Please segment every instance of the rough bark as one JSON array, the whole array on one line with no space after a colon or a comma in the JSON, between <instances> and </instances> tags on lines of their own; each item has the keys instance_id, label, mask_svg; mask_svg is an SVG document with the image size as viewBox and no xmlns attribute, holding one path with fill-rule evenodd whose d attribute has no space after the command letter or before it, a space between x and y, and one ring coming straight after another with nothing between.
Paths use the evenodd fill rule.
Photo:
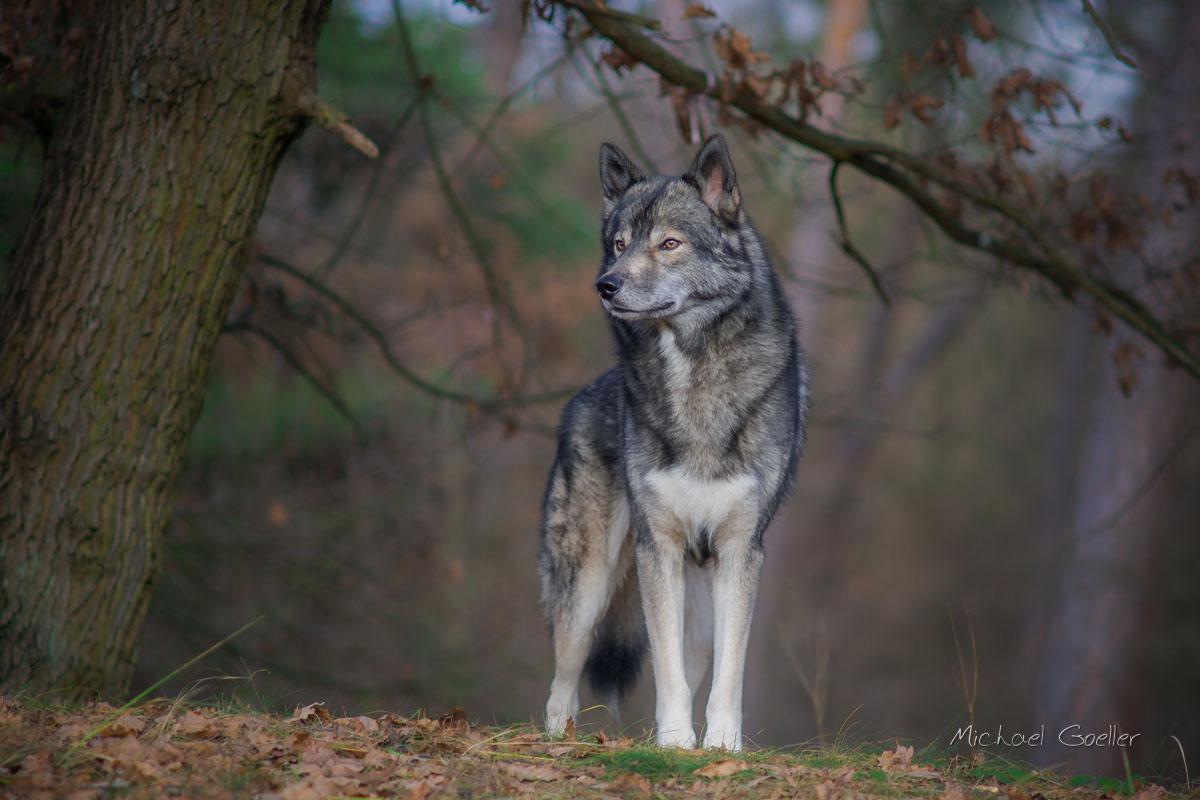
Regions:
<instances>
[{"instance_id":1,"label":"rough bark","mask_svg":"<svg viewBox=\"0 0 1200 800\"><path fill-rule=\"evenodd\" d=\"M0 311L0 692L65 689L69 695L125 692L135 659L185 445L200 408L211 354L239 279L273 174L285 149L304 127L295 97L315 84L315 43L329 0L133 0L96 5L72 94L51 142L35 206L13 260L8 290Z\"/></svg>"}]
</instances>

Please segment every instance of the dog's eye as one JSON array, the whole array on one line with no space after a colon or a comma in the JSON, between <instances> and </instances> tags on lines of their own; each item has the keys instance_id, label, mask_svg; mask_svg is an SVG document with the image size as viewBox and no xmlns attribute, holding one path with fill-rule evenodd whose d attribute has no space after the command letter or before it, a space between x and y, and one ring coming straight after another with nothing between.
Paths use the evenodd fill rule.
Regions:
<instances>
[{"instance_id":1,"label":"dog's eye","mask_svg":"<svg viewBox=\"0 0 1200 800\"><path fill-rule=\"evenodd\" d=\"M674 250L681 244L680 240L673 238L669 238L660 243L660 250Z\"/></svg>"},{"instance_id":2,"label":"dog's eye","mask_svg":"<svg viewBox=\"0 0 1200 800\"><path fill-rule=\"evenodd\" d=\"M622 252L626 249L626 245L623 239L619 238L614 241L614 245L617 252Z\"/></svg>"}]
</instances>

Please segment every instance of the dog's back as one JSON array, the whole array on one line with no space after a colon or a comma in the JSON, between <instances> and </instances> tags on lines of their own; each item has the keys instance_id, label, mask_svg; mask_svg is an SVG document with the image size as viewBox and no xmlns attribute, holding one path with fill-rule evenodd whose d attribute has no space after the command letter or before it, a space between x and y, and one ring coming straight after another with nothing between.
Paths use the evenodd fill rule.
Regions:
<instances>
[{"instance_id":1,"label":"dog's back","mask_svg":"<svg viewBox=\"0 0 1200 800\"><path fill-rule=\"evenodd\" d=\"M543 602L555 639L556 675L547 709L549 728L558 733L578 710L577 685L581 670L609 705L633 684L648 638L657 650L681 648L686 688L675 687L668 716L681 717L682 693L695 691L708 666L714 623L721 638L724 582L713 583L712 563L732 562L729 580L748 585L752 605L763 532L790 487L804 440L804 418L808 403L807 375L792 316L762 244L744 212L723 140L711 138L683 178L646 177L610 144L601 151L601 172L605 198L602 240L606 251L596 286L611 320L619 363L572 399L563 413L558 450L544 500L540 566ZM660 743L687 743L682 719L669 720L681 732L664 740L663 686L658 686ZM656 653L656 671L673 671L675 653ZM683 610L689 611L678 643L669 616ZM746 590L737 589L725 606L746 607ZM738 671L736 737L740 748L740 675ZM732 730L723 730L716 745L733 747Z\"/></svg>"}]
</instances>

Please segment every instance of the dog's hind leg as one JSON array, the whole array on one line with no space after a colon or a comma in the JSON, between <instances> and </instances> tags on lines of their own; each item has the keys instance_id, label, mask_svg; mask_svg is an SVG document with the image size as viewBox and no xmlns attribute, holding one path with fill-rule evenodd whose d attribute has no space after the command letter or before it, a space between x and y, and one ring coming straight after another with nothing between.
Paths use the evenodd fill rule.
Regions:
<instances>
[{"instance_id":1,"label":"dog's hind leg","mask_svg":"<svg viewBox=\"0 0 1200 800\"><path fill-rule=\"evenodd\" d=\"M762 546L749 535L733 535L718 546L713 579L714 637L714 660L712 685L706 711L706 728L703 743L705 748L720 748L735 751L742 750L742 699L745 659L763 556Z\"/></svg>"},{"instance_id":2,"label":"dog's hind leg","mask_svg":"<svg viewBox=\"0 0 1200 800\"><path fill-rule=\"evenodd\" d=\"M555 673L546 709L547 732L553 736L561 736L565 731L569 720L577 715L579 710L579 682L593 644L593 637L599 622L608 608L612 596L621 547L628 535L629 519L627 502L622 498L615 503L608 516L593 514L571 520L578 528L582 552L572 567L568 588L561 602L552 608L551 617L555 658Z\"/></svg>"}]
</instances>

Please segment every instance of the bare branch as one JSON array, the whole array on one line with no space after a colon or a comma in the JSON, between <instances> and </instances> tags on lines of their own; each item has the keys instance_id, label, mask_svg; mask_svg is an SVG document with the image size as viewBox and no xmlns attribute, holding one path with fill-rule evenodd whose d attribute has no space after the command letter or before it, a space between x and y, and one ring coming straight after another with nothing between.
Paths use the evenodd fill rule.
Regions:
<instances>
[{"instance_id":1,"label":"bare branch","mask_svg":"<svg viewBox=\"0 0 1200 800\"><path fill-rule=\"evenodd\" d=\"M434 397L475 407L486 412L497 414L506 422L523 427L529 427L509 416L501 413L503 409L546 402L555 402L571 396L577 389L569 389L533 395L502 397L468 394L444 388L423 378L400 360L390 346L385 335L352 304L324 283L298 269L283 259L260 252L257 257L264 263L297 279L329 301L366 334L375 344L389 366L411 384Z\"/></svg>"},{"instance_id":2,"label":"bare branch","mask_svg":"<svg viewBox=\"0 0 1200 800\"><path fill-rule=\"evenodd\" d=\"M299 111L339 137L347 144L372 159L378 158L379 148L364 134L351 123L348 116L309 91L303 91L296 98L296 106Z\"/></svg>"},{"instance_id":3,"label":"bare branch","mask_svg":"<svg viewBox=\"0 0 1200 800\"><path fill-rule=\"evenodd\" d=\"M522 370L525 365L529 351L526 332L518 310L500 282L491 264L487 248L476 232L468 214L455 192L449 175L442 160L438 144L431 125L427 102L432 84L431 78L422 75L406 22L398 1L393 0L396 24L399 30L402 48L418 98L418 113L423 136L438 183L450 210L462 229L471 252L480 269L492 305L510 319L522 343ZM493 326L493 341L498 347L502 342L500 314L496 314Z\"/></svg>"},{"instance_id":4,"label":"bare branch","mask_svg":"<svg viewBox=\"0 0 1200 800\"><path fill-rule=\"evenodd\" d=\"M598 12L588 0L552 0L558 4L581 12L594 29L668 82L737 109L782 136L891 185L918 206L948 237L965 246L1040 274L1069 297L1079 290L1093 297L1102 308L1127 323L1195 377L1200 380L1200 357L1167 331L1162 322L1130 293L1091 273L1059 252L1042 228L1014 207L965 185L915 157L879 143L849 139L814 128L742 89L728 99L702 70L696 69L623 23ZM1029 238L1036 249L1030 249L1018 240L997 238L969 227L922 184L927 180L955 192L1017 225Z\"/></svg>"},{"instance_id":5,"label":"bare branch","mask_svg":"<svg viewBox=\"0 0 1200 800\"><path fill-rule=\"evenodd\" d=\"M1083 9L1091 18L1104 37L1110 48L1114 57L1120 62L1134 69L1138 68L1136 62L1120 50L1110 29L1089 0L1082 0Z\"/></svg>"},{"instance_id":6,"label":"bare branch","mask_svg":"<svg viewBox=\"0 0 1200 800\"><path fill-rule=\"evenodd\" d=\"M841 162L835 162L831 169L829 177L829 188L839 227L839 242L841 249L859 265L866 273L875 291L886 306L891 306L890 299L882 284L878 273L851 241L844 215L843 208L837 188L837 175Z\"/></svg>"},{"instance_id":7,"label":"bare branch","mask_svg":"<svg viewBox=\"0 0 1200 800\"><path fill-rule=\"evenodd\" d=\"M639 139L618 98L609 85L601 67L597 64L592 64L593 70L598 83L598 91L601 93L635 153L642 162L644 167L652 174L658 171L653 161L646 152ZM572 60L581 78L587 83L587 76L576 55Z\"/></svg>"},{"instance_id":8,"label":"bare branch","mask_svg":"<svg viewBox=\"0 0 1200 800\"><path fill-rule=\"evenodd\" d=\"M380 159L376 164L360 199L359 204L350 222L339 236L334 249L319 272L325 276L331 272L345 254L365 217L367 209L378 187L383 175L386 159ZM412 100L394 125L383 144L382 151L385 155L392 149L398 136L411 117L420 101L420 96Z\"/></svg>"},{"instance_id":9,"label":"bare branch","mask_svg":"<svg viewBox=\"0 0 1200 800\"><path fill-rule=\"evenodd\" d=\"M363 432L356 419L334 389L328 386L307 369L300 359L276 336L265 328L244 321L227 325L222 329L229 332L249 332L259 337L281 355L291 368L311 385L346 421L355 433L357 439L362 440Z\"/></svg>"}]
</instances>

